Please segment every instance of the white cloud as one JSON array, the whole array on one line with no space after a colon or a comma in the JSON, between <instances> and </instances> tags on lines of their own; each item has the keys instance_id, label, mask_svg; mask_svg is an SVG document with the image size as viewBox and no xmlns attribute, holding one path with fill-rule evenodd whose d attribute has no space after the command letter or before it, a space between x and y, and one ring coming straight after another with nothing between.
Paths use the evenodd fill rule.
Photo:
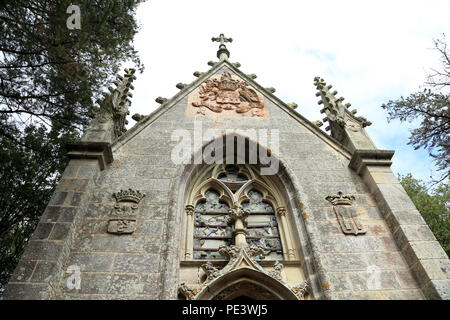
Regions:
<instances>
[{"instance_id":1,"label":"white cloud","mask_svg":"<svg viewBox=\"0 0 450 320\"><path fill-rule=\"evenodd\" d=\"M412 172L415 176L425 179L429 177L430 159L425 152L416 152L406 144L409 133L406 125L395 123L387 124L385 112L379 107L382 103L416 91L424 81L427 69L438 66L438 55L432 49L432 39L439 37L443 33L450 34L450 1L275 1L174 1L150 0L140 6L136 15L143 27L134 42L146 67L145 73L137 75L130 113L148 114L159 105L153 100L159 96L170 98L179 91L174 87L177 82L189 83L194 80L193 71L207 71L207 61L216 59L217 43L210 42L211 37L223 33L234 41L227 45L231 53L231 62L240 61L242 72L258 74L257 82L266 87L272 86L277 89L276 95L286 102L295 101L299 106L298 111L311 120L322 119L313 84L314 76L319 75L329 83L358 110L358 114L364 116L374 123L368 130L378 147L397 150L394 160L393 169L401 173ZM407 158L414 159L416 166L396 164Z\"/></svg>"}]
</instances>

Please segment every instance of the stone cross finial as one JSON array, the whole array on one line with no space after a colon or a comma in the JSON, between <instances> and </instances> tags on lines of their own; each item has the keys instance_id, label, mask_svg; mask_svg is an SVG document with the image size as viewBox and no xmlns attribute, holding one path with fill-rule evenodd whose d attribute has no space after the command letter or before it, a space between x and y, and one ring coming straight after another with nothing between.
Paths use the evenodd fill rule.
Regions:
<instances>
[{"instance_id":1,"label":"stone cross finial","mask_svg":"<svg viewBox=\"0 0 450 320\"><path fill-rule=\"evenodd\" d=\"M231 43L233 39L231 38L227 38L223 35L225 34L220 34L219 37L212 37L211 41L212 40L214 42L220 42L221 45L224 45L225 42L229 42Z\"/></svg>"},{"instance_id":2,"label":"stone cross finial","mask_svg":"<svg viewBox=\"0 0 450 320\"><path fill-rule=\"evenodd\" d=\"M225 34L220 34L219 37L213 37L210 39L214 42L220 42L219 51L218 49L217 56L221 62L222 61L225 60L229 58L230 53L226 47L225 44L226 42L230 42L231 43L233 39L231 38L227 38L223 35Z\"/></svg>"}]
</instances>

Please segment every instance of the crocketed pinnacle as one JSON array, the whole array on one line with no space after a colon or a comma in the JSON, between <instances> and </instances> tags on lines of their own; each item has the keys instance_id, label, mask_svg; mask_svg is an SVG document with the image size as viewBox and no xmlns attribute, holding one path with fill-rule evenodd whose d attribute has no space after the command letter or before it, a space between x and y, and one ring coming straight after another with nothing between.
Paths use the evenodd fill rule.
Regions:
<instances>
[{"instance_id":1,"label":"crocketed pinnacle","mask_svg":"<svg viewBox=\"0 0 450 320\"><path fill-rule=\"evenodd\" d=\"M319 105L323 104L325 106L319 111L324 114L325 112L326 116L323 120L324 122L329 121L330 123L333 122L342 126L346 126L346 117L351 118L355 120L363 127L371 125L371 122L367 121L367 119L363 117L359 117L353 116L357 113L357 109L350 111L347 109L351 106L350 102L344 105L342 102L344 101L344 97L337 98L337 91L330 91L333 85L327 85L323 78L318 77L314 77L314 83L318 91L315 96L322 98L318 102ZM330 131L330 125L325 129Z\"/></svg>"}]
</instances>

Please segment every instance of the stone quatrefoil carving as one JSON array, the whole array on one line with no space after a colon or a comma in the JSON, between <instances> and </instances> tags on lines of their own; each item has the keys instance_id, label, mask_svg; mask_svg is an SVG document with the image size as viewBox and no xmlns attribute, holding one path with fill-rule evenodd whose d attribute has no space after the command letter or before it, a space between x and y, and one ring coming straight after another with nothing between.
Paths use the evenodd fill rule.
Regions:
<instances>
[{"instance_id":1,"label":"stone quatrefoil carving","mask_svg":"<svg viewBox=\"0 0 450 320\"><path fill-rule=\"evenodd\" d=\"M336 215L339 224L343 233L346 234L361 235L366 233L366 230L359 220L357 212L353 205L355 198L354 196L344 195L339 191L337 196L328 196L324 198L333 204L333 209Z\"/></svg>"},{"instance_id":2,"label":"stone quatrefoil carving","mask_svg":"<svg viewBox=\"0 0 450 320\"><path fill-rule=\"evenodd\" d=\"M137 224L137 219L133 217L123 217L132 214L138 209L138 205L141 200L145 197L145 194L138 191L131 189L127 190L121 190L113 195L116 201L112 214L119 217L113 218L108 221L107 232L111 234L121 235L126 234L132 234L136 230Z\"/></svg>"}]
</instances>

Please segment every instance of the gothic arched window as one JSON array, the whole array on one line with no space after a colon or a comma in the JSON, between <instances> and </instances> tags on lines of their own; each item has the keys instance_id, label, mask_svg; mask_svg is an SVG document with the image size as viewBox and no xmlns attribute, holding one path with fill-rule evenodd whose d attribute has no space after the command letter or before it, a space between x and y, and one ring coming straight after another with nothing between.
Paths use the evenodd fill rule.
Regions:
<instances>
[{"instance_id":1,"label":"gothic arched window","mask_svg":"<svg viewBox=\"0 0 450 320\"><path fill-rule=\"evenodd\" d=\"M223 258L217 251L221 245L230 245L232 242L232 235L231 228L227 223L229 206L225 203L219 201L220 193L212 189L205 192L205 199L200 201L195 205L194 218L194 242L193 255L194 259L219 259Z\"/></svg>"},{"instance_id":2,"label":"gothic arched window","mask_svg":"<svg viewBox=\"0 0 450 320\"><path fill-rule=\"evenodd\" d=\"M186 209L186 226L184 246L185 260L218 260L226 258L218 253L219 247L234 244L235 232L238 232L233 224L230 213L234 210L243 210L249 212L244 224L245 232L245 240L248 245L256 245L264 248L265 254L257 259L264 260L293 260L297 258L292 244L290 232L285 217L286 209L282 198L274 184L268 177L257 175L258 171L247 165L215 165L207 168L198 174L187 200Z\"/></svg>"}]
</instances>

